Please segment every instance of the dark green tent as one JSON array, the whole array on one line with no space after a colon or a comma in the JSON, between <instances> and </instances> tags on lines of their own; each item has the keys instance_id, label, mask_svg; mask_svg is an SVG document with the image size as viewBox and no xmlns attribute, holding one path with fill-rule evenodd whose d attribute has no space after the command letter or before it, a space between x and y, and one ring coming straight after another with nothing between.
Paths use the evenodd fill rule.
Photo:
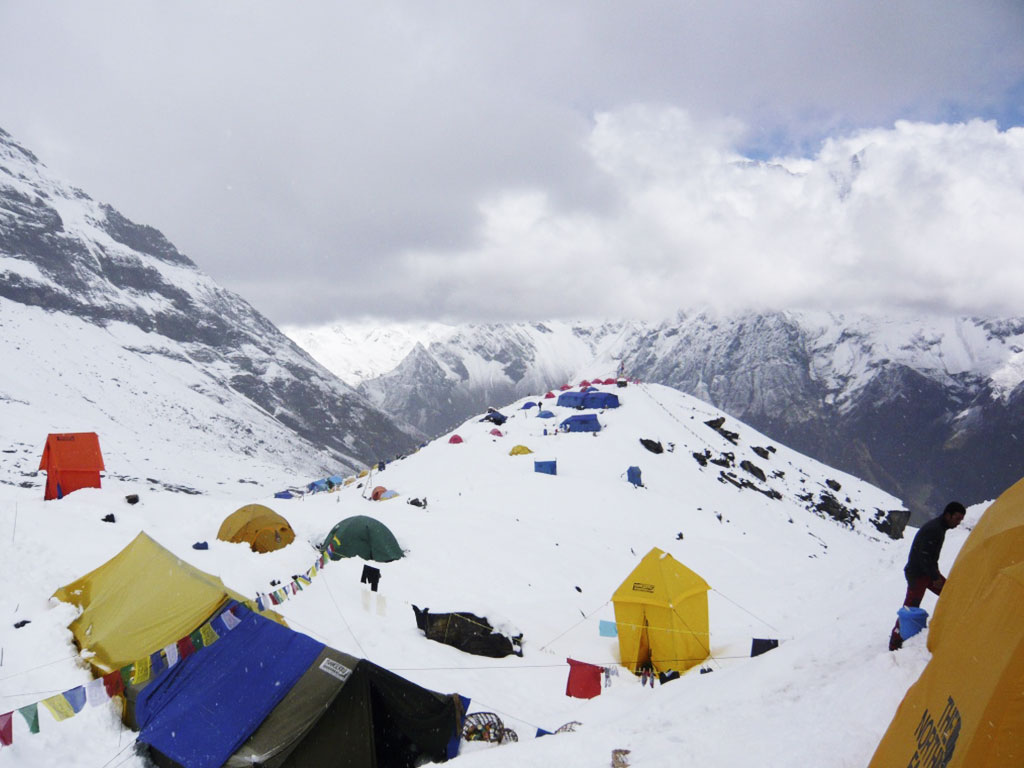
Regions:
<instances>
[{"instance_id":1,"label":"dark green tent","mask_svg":"<svg viewBox=\"0 0 1024 768\"><path fill-rule=\"evenodd\" d=\"M333 560L356 556L370 561L389 562L403 557L403 551L392 533L384 524L373 518L367 516L357 515L341 521L330 532L324 542L321 549L329 554Z\"/></svg>"}]
</instances>

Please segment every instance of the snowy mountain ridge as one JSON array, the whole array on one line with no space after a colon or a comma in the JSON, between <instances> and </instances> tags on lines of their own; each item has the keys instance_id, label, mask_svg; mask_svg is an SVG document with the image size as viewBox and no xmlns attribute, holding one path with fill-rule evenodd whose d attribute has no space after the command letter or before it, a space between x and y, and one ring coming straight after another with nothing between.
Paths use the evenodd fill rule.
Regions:
<instances>
[{"instance_id":1,"label":"snowy mountain ridge","mask_svg":"<svg viewBox=\"0 0 1024 768\"><path fill-rule=\"evenodd\" d=\"M702 399L825 462L867 479L905 499L920 519L955 496L969 501L988 499L1016 478L1024 450L1014 436L1024 423L1024 318L984 319L789 311L724 314L682 312L658 324L635 321L519 323L430 327L411 332L385 326L356 328L287 329L316 358L337 366L355 357L365 361L362 376L338 370L377 404L429 434L436 434L478 409L590 377L613 377L621 367L628 375L671 386ZM366 351L372 340L386 351ZM403 360L390 370L385 368L405 353Z\"/></svg>"}]
</instances>

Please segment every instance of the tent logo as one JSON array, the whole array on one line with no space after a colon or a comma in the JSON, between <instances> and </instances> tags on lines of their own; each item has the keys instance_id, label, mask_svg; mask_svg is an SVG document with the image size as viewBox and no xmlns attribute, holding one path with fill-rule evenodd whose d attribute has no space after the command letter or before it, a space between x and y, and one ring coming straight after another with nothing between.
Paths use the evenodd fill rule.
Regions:
<instances>
[{"instance_id":1,"label":"tent logo","mask_svg":"<svg viewBox=\"0 0 1024 768\"><path fill-rule=\"evenodd\" d=\"M655 585L653 584L638 582L634 582L632 586L632 590L636 592L653 593L655 590Z\"/></svg>"},{"instance_id":2,"label":"tent logo","mask_svg":"<svg viewBox=\"0 0 1024 768\"><path fill-rule=\"evenodd\" d=\"M343 682L345 682L351 674L352 670L340 663L330 658L325 658L319 666L321 670Z\"/></svg>"},{"instance_id":3,"label":"tent logo","mask_svg":"<svg viewBox=\"0 0 1024 768\"><path fill-rule=\"evenodd\" d=\"M915 732L917 748L908 766L918 766L932 768L944 768L951 762L962 724L961 715L952 697L949 697L946 705L937 722L926 708Z\"/></svg>"}]
</instances>

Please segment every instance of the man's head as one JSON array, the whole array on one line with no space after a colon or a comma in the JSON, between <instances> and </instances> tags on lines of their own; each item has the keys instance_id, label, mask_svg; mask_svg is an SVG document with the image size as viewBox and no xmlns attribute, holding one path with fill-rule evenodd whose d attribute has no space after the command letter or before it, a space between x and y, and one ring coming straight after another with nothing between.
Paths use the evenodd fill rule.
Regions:
<instances>
[{"instance_id":1,"label":"man's head","mask_svg":"<svg viewBox=\"0 0 1024 768\"><path fill-rule=\"evenodd\" d=\"M946 522L947 528L956 528L962 521L966 513L966 509L963 504L957 501L951 501L945 508L943 512L943 516Z\"/></svg>"}]
</instances>

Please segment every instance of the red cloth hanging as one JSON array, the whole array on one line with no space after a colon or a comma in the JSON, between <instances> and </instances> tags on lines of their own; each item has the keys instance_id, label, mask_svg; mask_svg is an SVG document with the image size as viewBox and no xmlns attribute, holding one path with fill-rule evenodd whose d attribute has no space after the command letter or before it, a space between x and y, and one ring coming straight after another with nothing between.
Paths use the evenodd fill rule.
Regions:
<instances>
[{"instance_id":1,"label":"red cloth hanging","mask_svg":"<svg viewBox=\"0 0 1024 768\"><path fill-rule=\"evenodd\" d=\"M567 658L570 668L565 695L578 698L589 699L600 695L602 689L601 681L604 668L599 666Z\"/></svg>"}]
</instances>

